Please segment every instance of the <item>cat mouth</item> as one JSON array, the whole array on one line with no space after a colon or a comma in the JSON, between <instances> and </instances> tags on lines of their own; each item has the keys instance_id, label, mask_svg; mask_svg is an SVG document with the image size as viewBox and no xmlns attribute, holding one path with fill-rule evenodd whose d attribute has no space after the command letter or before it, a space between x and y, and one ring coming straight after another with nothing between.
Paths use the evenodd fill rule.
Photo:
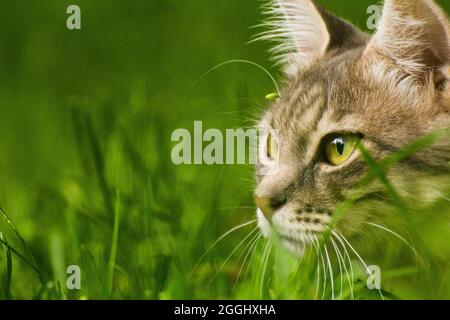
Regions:
<instances>
[{"instance_id":1,"label":"cat mouth","mask_svg":"<svg viewBox=\"0 0 450 320\"><path fill-rule=\"evenodd\" d=\"M306 231L304 230L302 231L298 231L294 234L291 233L291 234L284 232L279 231L275 231L277 234L280 240L286 243L293 245L298 245L305 246L313 244L320 236L321 232L310 230Z\"/></svg>"},{"instance_id":2,"label":"cat mouth","mask_svg":"<svg viewBox=\"0 0 450 320\"><path fill-rule=\"evenodd\" d=\"M289 210L281 210L276 212L270 221L265 217L262 211L258 209L257 211L258 219L258 224L264 236L269 239L273 236L275 236L287 251L297 257L303 256L306 250L312 246L316 246L320 241L321 236L327 229L331 219L329 215L305 214L302 215L294 214Z\"/></svg>"},{"instance_id":3,"label":"cat mouth","mask_svg":"<svg viewBox=\"0 0 450 320\"><path fill-rule=\"evenodd\" d=\"M284 235L280 235L281 240L290 244L304 245L308 244L304 239L300 239L296 237L288 236Z\"/></svg>"},{"instance_id":4,"label":"cat mouth","mask_svg":"<svg viewBox=\"0 0 450 320\"><path fill-rule=\"evenodd\" d=\"M305 253L306 248L313 244L313 240L302 236L303 237L297 237L288 235L284 235L280 234L279 237L285 248L286 249L293 254L297 256L301 256Z\"/></svg>"}]
</instances>

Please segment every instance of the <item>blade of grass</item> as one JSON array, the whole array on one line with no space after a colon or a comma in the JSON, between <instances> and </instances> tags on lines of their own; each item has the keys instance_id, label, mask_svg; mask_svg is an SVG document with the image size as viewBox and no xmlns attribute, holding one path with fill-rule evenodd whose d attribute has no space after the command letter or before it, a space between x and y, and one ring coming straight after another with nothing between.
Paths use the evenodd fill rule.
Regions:
<instances>
[{"instance_id":1,"label":"blade of grass","mask_svg":"<svg viewBox=\"0 0 450 320\"><path fill-rule=\"evenodd\" d=\"M61 283L65 283L65 279L66 275L65 271L65 262L63 246L61 236L57 231L51 233L49 241L49 249L50 257L54 279L54 280L57 285L57 292L63 300L67 298L61 287Z\"/></svg>"},{"instance_id":2,"label":"blade of grass","mask_svg":"<svg viewBox=\"0 0 450 320\"><path fill-rule=\"evenodd\" d=\"M3 218L9 227L13 232L19 240L24 249L25 249L30 257L31 261L32 262L28 262L28 263L37 272L42 285L46 283L45 279L43 275L39 270L38 266L30 248L27 243L21 235L18 230L12 222L11 220L4 210L0 207L0 212ZM17 255L18 253L19 252L16 252L12 251ZM10 248L8 244L4 243L6 245ZM26 258L25 261L29 261Z\"/></svg>"},{"instance_id":3,"label":"blade of grass","mask_svg":"<svg viewBox=\"0 0 450 320\"><path fill-rule=\"evenodd\" d=\"M160 299L160 294L164 289L168 280L169 270L171 262L172 261L171 256L167 255L160 255L158 258L158 265L156 269L155 276L155 284L154 297L153 297L155 300Z\"/></svg>"},{"instance_id":4,"label":"blade of grass","mask_svg":"<svg viewBox=\"0 0 450 320\"><path fill-rule=\"evenodd\" d=\"M383 170L387 170L396 164L402 161L407 159L412 156L418 152L435 143L436 143L450 135L450 129L446 128L432 132L416 140L400 150L393 153L384 159L378 162L378 164ZM370 181L376 177L376 172L370 172L365 179L365 181Z\"/></svg>"},{"instance_id":5,"label":"blade of grass","mask_svg":"<svg viewBox=\"0 0 450 320\"><path fill-rule=\"evenodd\" d=\"M10 245L2 239L0 237L0 243L1 243L5 246L13 253L22 260L33 269L38 276L40 280L42 285L45 286L44 276L43 275L39 269L31 262Z\"/></svg>"},{"instance_id":6,"label":"blade of grass","mask_svg":"<svg viewBox=\"0 0 450 320\"><path fill-rule=\"evenodd\" d=\"M386 191L393 201L396 207L412 233L420 246L426 253L429 253L429 249L421 236L415 223L412 219L410 210L389 180L386 174L385 169L380 166L363 146L359 143L358 147L364 159L367 163L376 176L385 187Z\"/></svg>"},{"instance_id":7,"label":"blade of grass","mask_svg":"<svg viewBox=\"0 0 450 320\"><path fill-rule=\"evenodd\" d=\"M59 298L63 300L67 300L67 297L64 291L62 290L61 283L62 282L58 281L56 283L57 293L59 294Z\"/></svg>"},{"instance_id":8,"label":"blade of grass","mask_svg":"<svg viewBox=\"0 0 450 320\"><path fill-rule=\"evenodd\" d=\"M5 253L6 259L6 271L4 283L5 297L8 301L12 299L11 290L12 268L12 261L11 252L10 248L6 245L3 244L3 249ZM3 233L0 232L0 239L6 243L7 244L8 243L6 239L3 234Z\"/></svg>"},{"instance_id":9,"label":"blade of grass","mask_svg":"<svg viewBox=\"0 0 450 320\"><path fill-rule=\"evenodd\" d=\"M76 101L72 101L70 106L72 125L78 148L80 157L83 167L87 175L91 170L91 162L93 166L93 170L99 184L107 214L112 214L113 208L110 189L107 183L104 170L105 162L101 147L100 140L95 131L91 116L85 111L85 103L77 100Z\"/></svg>"},{"instance_id":10,"label":"blade of grass","mask_svg":"<svg viewBox=\"0 0 450 320\"><path fill-rule=\"evenodd\" d=\"M109 263L108 264L109 269L108 286L108 291L111 296L113 288L114 276L114 272L116 260L118 243L119 225L121 204L120 195L118 191L116 194L116 200L114 212L114 222L111 247Z\"/></svg>"},{"instance_id":11,"label":"blade of grass","mask_svg":"<svg viewBox=\"0 0 450 320\"><path fill-rule=\"evenodd\" d=\"M91 150L93 157L96 175L99 182L105 203L106 209L109 214L113 212L113 208L112 204L111 193L106 180L104 168L105 167L105 163L103 155L101 151L100 144L99 140L96 134L90 117L86 113L84 119L86 126L87 134L90 145Z\"/></svg>"}]
</instances>

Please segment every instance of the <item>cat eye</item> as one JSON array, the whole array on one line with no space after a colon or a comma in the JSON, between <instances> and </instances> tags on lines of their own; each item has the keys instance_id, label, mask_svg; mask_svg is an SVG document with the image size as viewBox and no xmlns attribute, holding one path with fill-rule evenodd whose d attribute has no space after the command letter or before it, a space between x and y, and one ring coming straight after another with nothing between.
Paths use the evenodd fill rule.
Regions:
<instances>
[{"instance_id":1,"label":"cat eye","mask_svg":"<svg viewBox=\"0 0 450 320\"><path fill-rule=\"evenodd\" d=\"M359 135L353 134L338 134L332 136L326 140L325 149L325 155L328 162L334 166L338 166L346 162L350 157L353 153L356 147L360 140Z\"/></svg>"},{"instance_id":2,"label":"cat eye","mask_svg":"<svg viewBox=\"0 0 450 320\"><path fill-rule=\"evenodd\" d=\"M274 160L274 159L278 158L278 142L277 140L272 133L269 133L267 137L266 147L267 153L267 157L270 159Z\"/></svg>"}]
</instances>

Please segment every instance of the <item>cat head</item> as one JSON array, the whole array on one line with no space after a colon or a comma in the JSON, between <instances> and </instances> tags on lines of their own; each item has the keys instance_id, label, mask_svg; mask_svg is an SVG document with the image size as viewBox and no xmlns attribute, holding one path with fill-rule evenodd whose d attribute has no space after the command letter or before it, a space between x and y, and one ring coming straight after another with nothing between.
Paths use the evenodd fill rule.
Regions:
<instances>
[{"instance_id":1,"label":"cat head","mask_svg":"<svg viewBox=\"0 0 450 320\"><path fill-rule=\"evenodd\" d=\"M259 38L273 40L278 44L273 50L284 69L286 78L281 95L265 113L258 126L265 131L275 130L276 134L270 134L259 143L265 159L257 164L255 198L259 224L265 235L274 229L289 249L298 254L329 226L336 208L350 196L354 197L355 208L336 223L336 228L340 233L358 234L374 213L367 209L372 201L378 209L386 201L383 185L374 182L357 191L355 189L368 172L368 166L360 151L365 149L376 162L432 131L450 126L450 30L448 16L431 0L386 0L378 29L372 37L363 33L347 22L334 16L309 0L276 0L265 8L272 17L265 23L271 28ZM444 140L416 153L387 172L387 180L408 195L420 190L411 183L424 176L448 174L450 155L450 143Z\"/></svg>"}]
</instances>

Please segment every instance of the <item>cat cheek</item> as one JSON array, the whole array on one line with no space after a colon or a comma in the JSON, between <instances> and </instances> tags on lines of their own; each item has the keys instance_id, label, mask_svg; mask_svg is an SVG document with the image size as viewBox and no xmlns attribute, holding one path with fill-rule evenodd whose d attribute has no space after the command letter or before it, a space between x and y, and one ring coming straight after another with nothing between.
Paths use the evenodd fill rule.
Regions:
<instances>
[{"instance_id":1,"label":"cat cheek","mask_svg":"<svg viewBox=\"0 0 450 320\"><path fill-rule=\"evenodd\" d=\"M444 105L449 112L450 110L450 66L447 66L442 69L442 73L445 79L443 82L441 95L444 102Z\"/></svg>"}]
</instances>

